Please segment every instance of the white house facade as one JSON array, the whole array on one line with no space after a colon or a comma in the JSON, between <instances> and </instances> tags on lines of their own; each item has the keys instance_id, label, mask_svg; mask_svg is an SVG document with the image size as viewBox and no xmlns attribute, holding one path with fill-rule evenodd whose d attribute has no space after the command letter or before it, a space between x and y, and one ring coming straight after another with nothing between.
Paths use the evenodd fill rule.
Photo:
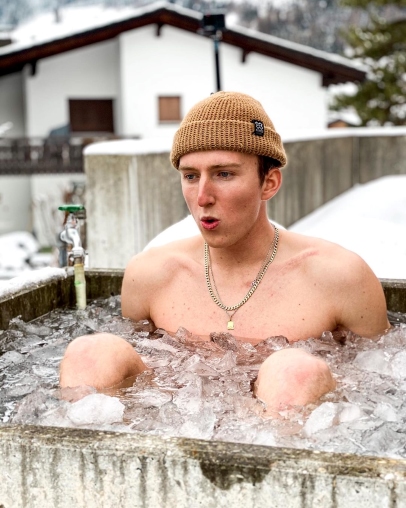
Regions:
<instances>
[{"instance_id":1,"label":"white house facade","mask_svg":"<svg viewBox=\"0 0 406 508\"><path fill-rule=\"evenodd\" d=\"M58 33L54 25L52 35L34 38L23 43L16 41L0 49L0 125L10 121L14 126L3 134L8 137L46 137L54 130L69 125L72 133L72 116L77 109L96 106L83 101L109 101L112 109L112 120L107 129L120 136L152 137L172 135L184 113L196 102L215 91L215 73L213 41L197 33L200 21L198 13L169 4L158 3L142 10L135 10L122 16L119 21L98 23L81 29L63 27L64 10ZM222 89L240 91L253 95L261 101L280 131L324 128L327 124L327 84L362 79L364 74L350 62L342 58L241 28L225 31L220 46L220 61ZM169 117L159 109L169 107ZM83 125L84 132L89 132L89 126Z\"/></svg>"}]
</instances>

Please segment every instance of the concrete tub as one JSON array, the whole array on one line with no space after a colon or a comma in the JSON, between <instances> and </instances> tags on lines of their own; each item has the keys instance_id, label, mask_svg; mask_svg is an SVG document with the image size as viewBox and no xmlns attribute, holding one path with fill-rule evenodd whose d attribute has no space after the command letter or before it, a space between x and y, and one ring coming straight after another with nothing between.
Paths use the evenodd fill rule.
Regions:
<instances>
[{"instance_id":1,"label":"concrete tub","mask_svg":"<svg viewBox=\"0 0 406 508\"><path fill-rule=\"evenodd\" d=\"M28 507L49 508L135 507L180 508L258 507L262 506L292 508L406 507L406 461L353 455L175 438L167 438L85 430L15 425L0 425L0 508ZM57 307L74 304L73 278L67 278L41 284L29 291L22 290L0 301L1 329L6 329L10 318L20 315L26 320L33 319ZM91 271L87 273L87 286L89 298L106 297L120 292L122 271ZM389 310L396 312L406 312L406 281L382 280Z\"/></svg>"}]
</instances>

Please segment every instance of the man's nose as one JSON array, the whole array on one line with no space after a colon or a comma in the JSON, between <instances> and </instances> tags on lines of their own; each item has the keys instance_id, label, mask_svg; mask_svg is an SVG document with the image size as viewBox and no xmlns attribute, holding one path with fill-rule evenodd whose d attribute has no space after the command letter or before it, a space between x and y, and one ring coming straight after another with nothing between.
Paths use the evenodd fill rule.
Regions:
<instances>
[{"instance_id":1,"label":"man's nose","mask_svg":"<svg viewBox=\"0 0 406 508\"><path fill-rule=\"evenodd\" d=\"M209 179L205 177L201 177L199 182L198 195L198 206L203 207L214 204L215 199L214 198L213 188L212 184Z\"/></svg>"}]
</instances>

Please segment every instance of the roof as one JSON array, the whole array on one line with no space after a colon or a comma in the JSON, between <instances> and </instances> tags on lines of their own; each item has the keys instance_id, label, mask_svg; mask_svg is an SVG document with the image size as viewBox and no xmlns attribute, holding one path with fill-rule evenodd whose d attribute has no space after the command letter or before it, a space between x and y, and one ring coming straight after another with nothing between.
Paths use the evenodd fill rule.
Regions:
<instances>
[{"instance_id":1,"label":"roof","mask_svg":"<svg viewBox=\"0 0 406 508\"><path fill-rule=\"evenodd\" d=\"M54 24L57 30L45 31L41 35L18 41L0 48L0 76L21 71L26 64L31 64L34 68L38 60L97 43L113 39L124 32L149 25L156 25L158 36L163 25L167 25L196 34L201 27L201 13L164 2L158 2L145 8L116 10L113 17L110 10L108 18L94 20L90 23L77 23L68 27L62 23ZM366 74L365 68L343 57L288 41L252 30L239 27L234 27L224 31L222 41L241 49L241 57L244 62L249 53L256 53L290 63L320 73L323 78L323 86L351 81L364 81Z\"/></svg>"}]
</instances>

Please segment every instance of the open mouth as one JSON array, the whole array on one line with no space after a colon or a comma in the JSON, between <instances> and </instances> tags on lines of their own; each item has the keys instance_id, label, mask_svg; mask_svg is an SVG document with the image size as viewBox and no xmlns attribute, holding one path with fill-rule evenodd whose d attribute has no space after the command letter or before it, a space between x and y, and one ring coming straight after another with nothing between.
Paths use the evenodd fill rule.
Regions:
<instances>
[{"instance_id":1,"label":"open mouth","mask_svg":"<svg viewBox=\"0 0 406 508\"><path fill-rule=\"evenodd\" d=\"M204 218L202 218L200 222L201 222L203 228L207 230L211 230L216 228L220 222L219 220L214 218L208 217Z\"/></svg>"}]
</instances>

